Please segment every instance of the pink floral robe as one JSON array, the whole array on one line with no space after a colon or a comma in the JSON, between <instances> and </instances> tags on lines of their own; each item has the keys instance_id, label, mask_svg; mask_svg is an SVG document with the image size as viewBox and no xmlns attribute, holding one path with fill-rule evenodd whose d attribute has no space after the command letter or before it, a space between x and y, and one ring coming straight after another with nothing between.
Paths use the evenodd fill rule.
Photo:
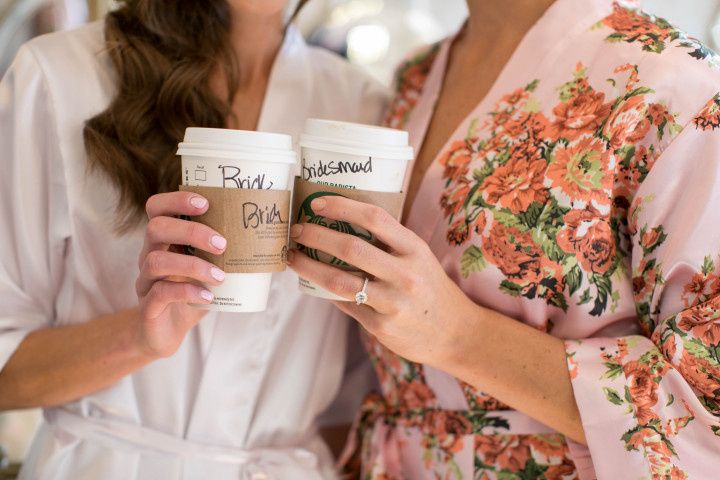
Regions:
<instances>
[{"instance_id":1,"label":"pink floral robe","mask_svg":"<svg viewBox=\"0 0 720 480\"><path fill-rule=\"evenodd\" d=\"M369 337L366 342L382 385L382 395L369 397L362 412L359 433L363 479L713 479L720 478L720 158L720 77L713 54L665 21L642 13L636 3L613 3L609 0L558 0L526 36L486 97L456 130L424 178L406 224L430 245L447 272L474 301L566 340L568 365L589 448L570 442L557 432L438 370L401 359ZM442 83L451 39L412 57L398 72L396 98L387 119L388 126L409 129L416 150L421 145Z\"/></svg>"}]
</instances>

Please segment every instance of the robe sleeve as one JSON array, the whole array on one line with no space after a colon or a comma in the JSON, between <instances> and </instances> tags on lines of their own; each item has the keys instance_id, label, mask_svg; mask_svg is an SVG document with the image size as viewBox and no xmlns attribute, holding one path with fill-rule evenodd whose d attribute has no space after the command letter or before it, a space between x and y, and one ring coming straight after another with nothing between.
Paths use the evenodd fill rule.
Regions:
<instances>
[{"instance_id":1,"label":"robe sleeve","mask_svg":"<svg viewBox=\"0 0 720 480\"><path fill-rule=\"evenodd\" d=\"M720 131L718 127L718 100L717 96L689 123L657 160L636 194L628 214L628 235L631 242L631 262L634 300L640 329L644 334L617 338L596 338L566 342L570 374L597 478L650 478L655 479L716 478L720 467Z\"/></svg>"},{"instance_id":2,"label":"robe sleeve","mask_svg":"<svg viewBox=\"0 0 720 480\"><path fill-rule=\"evenodd\" d=\"M10 68L0 82L0 369L2 369L27 334L34 330L52 325L55 315L55 302L62 274L65 247L69 229L67 197L53 109L46 78L30 46L22 47Z\"/></svg>"}]
</instances>

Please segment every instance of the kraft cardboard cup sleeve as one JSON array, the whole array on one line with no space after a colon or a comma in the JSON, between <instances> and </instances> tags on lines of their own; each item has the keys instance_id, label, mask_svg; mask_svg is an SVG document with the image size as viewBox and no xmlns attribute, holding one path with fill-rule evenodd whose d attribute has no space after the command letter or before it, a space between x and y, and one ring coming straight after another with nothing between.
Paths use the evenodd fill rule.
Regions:
<instances>
[{"instance_id":1,"label":"kraft cardboard cup sleeve","mask_svg":"<svg viewBox=\"0 0 720 480\"><path fill-rule=\"evenodd\" d=\"M305 181L339 188L365 190L375 192L400 193L402 189L409 161L413 159L413 149L409 146L408 133L400 130L345 122L315 119L308 119L300 139L301 155L301 178ZM335 300L346 300L302 278L298 281L300 290L309 295ZM356 268L323 252L304 249L310 256L319 260L362 275ZM373 237L370 233L343 222L326 222L326 224L370 241ZM306 212L310 205L302 205Z\"/></svg>"},{"instance_id":2,"label":"kraft cardboard cup sleeve","mask_svg":"<svg viewBox=\"0 0 720 480\"><path fill-rule=\"evenodd\" d=\"M207 214L193 219L210 225L226 237L229 245L223 255L215 256L196 250L196 255L217 265L226 271L226 278L221 286L206 286L215 296L213 304L201 307L219 311L240 312L258 312L266 310L273 272L285 268L279 264L287 248L287 229L289 225L289 182L297 160L290 135L223 129L199 128L187 128L183 142L179 144L177 155L181 155L182 189L194 191L209 198L210 206Z\"/></svg>"}]
</instances>

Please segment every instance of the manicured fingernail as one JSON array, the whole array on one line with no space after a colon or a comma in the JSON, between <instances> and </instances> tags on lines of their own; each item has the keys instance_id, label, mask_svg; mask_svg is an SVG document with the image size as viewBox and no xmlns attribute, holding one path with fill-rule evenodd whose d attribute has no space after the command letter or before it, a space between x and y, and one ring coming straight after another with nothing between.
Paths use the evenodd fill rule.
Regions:
<instances>
[{"instance_id":1,"label":"manicured fingernail","mask_svg":"<svg viewBox=\"0 0 720 480\"><path fill-rule=\"evenodd\" d=\"M290 231L290 235L292 238L296 238L300 236L301 235L303 230L303 226L300 224L296 224L291 227Z\"/></svg>"},{"instance_id":2,"label":"manicured fingernail","mask_svg":"<svg viewBox=\"0 0 720 480\"><path fill-rule=\"evenodd\" d=\"M197 196L190 198L190 204L194 207L198 209L202 209L206 207L208 204L208 200L202 197Z\"/></svg>"},{"instance_id":3,"label":"manicured fingernail","mask_svg":"<svg viewBox=\"0 0 720 480\"><path fill-rule=\"evenodd\" d=\"M295 254L294 250L289 250L287 254L286 262L288 265L292 264Z\"/></svg>"},{"instance_id":4,"label":"manicured fingernail","mask_svg":"<svg viewBox=\"0 0 720 480\"><path fill-rule=\"evenodd\" d=\"M223 281L225 278L225 272L224 272L220 269L216 267L212 267L211 270L211 275L215 280L219 281Z\"/></svg>"},{"instance_id":5,"label":"manicured fingernail","mask_svg":"<svg viewBox=\"0 0 720 480\"><path fill-rule=\"evenodd\" d=\"M227 240L221 236L218 235L214 235L211 239L211 245L220 250L224 250L227 245Z\"/></svg>"},{"instance_id":6,"label":"manicured fingernail","mask_svg":"<svg viewBox=\"0 0 720 480\"><path fill-rule=\"evenodd\" d=\"M315 211L321 210L325 208L327 201L323 198L315 198L311 203L311 208Z\"/></svg>"},{"instance_id":7,"label":"manicured fingernail","mask_svg":"<svg viewBox=\"0 0 720 480\"><path fill-rule=\"evenodd\" d=\"M210 291L206 290L201 290L200 295L202 299L209 302L213 300L214 296Z\"/></svg>"}]
</instances>

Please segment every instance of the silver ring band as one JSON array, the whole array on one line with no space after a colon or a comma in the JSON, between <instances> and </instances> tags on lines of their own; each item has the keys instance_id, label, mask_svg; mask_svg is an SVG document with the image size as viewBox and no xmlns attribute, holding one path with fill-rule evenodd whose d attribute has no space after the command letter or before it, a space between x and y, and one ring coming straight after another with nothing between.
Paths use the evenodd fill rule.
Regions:
<instances>
[{"instance_id":1,"label":"silver ring band","mask_svg":"<svg viewBox=\"0 0 720 480\"><path fill-rule=\"evenodd\" d=\"M361 305L366 303L368 298L367 292L366 291L369 281L370 280L366 277L365 277L362 289L355 295L355 301L357 305Z\"/></svg>"}]
</instances>

